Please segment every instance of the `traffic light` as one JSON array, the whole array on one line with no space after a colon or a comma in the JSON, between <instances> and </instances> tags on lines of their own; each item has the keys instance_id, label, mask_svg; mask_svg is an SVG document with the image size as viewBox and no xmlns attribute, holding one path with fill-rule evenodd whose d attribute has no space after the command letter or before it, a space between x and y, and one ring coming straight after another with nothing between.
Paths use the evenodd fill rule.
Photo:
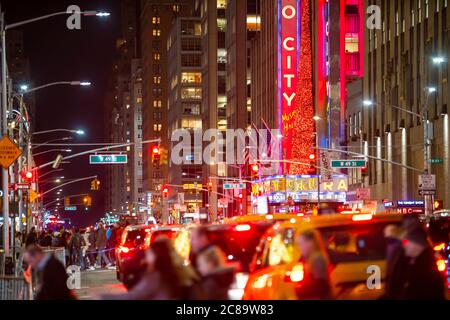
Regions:
<instances>
[{"instance_id":1,"label":"traffic light","mask_svg":"<svg viewBox=\"0 0 450 320\"><path fill-rule=\"evenodd\" d=\"M70 197L65 197L64 204L65 202L65 207L69 207L70 205Z\"/></svg>"},{"instance_id":2,"label":"traffic light","mask_svg":"<svg viewBox=\"0 0 450 320\"><path fill-rule=\"evenodd\" d=\"M242 192L240 192L238 196L238 200L241 201L242 201L243 197L244 197Z\"/></svg>"},{"instance_id":3,"label":"traffic light","mask_svg":"<svg viewBox=\"0 0 450 320\"><path fill-rule=\"evenodd\" d=\"M443 201L444 200L435 200L434 203L434 210L439 210L443 209L444 204Z\"/></svg>"},{"instance_id":4,"label":"traffic light","mask_svg":"<svg viewBox=\"0 0 450 320\"><path fill-rule=\"evenodd\" d=\"M368 168L367 164L363 167L361 167L361 176L364 177L368 176Z\"/></svg>"},{"instance_id":5,"label":"traffic light","mask_svg":"<svg viewBox=\"0 0 450 320\"><path fill-rule=\"evenodd\" d=\"M100 182L97 178L91 181L91 189L92 191L96 191L100 190Z\"/></svg>"},{"instance_id":6,"label":"traffic light","mask_svg":"<svg viewBox=\"0 0 450 320\"><path fill-rule=\"evenodd\" d=\"M162 191L163 198L168 198L169 188L167 186L163 186Z\"/></svg>"},{"instance_id":7,"label":"traffic light","mask_svg":"<svg viewBox=\"0 0 450 320\"><path fill-rule=\"evenodd\" d=\"M161 150L159 146L157 145L155 145L152 149L152 162L154 166L159 166L161 162Z\"/></svg>"},{"instance_id":8,"label":"traffic light","mask_svg":"<svg viewBox=\"0 0 450 320\"><path fill-rule=\"evenodd\" d=\"M311 153L309 156L309 165L308 174L313 175L317 174L317 166L316 155L315 153Z\"/></svg>"},{"instance_id":9,"label":"traffic light","mask_svg":"<svg viewBox=\"0 0 450 320\"><path fill-rule=\"evenodd\" d=\"M92 197L88 195L87 195L83 197L83 205L86 207L91 207L92 205Z\"/></svg>"},{"instance_id":10,"label":"traffic light","mask_svg":"<svg viewBox=\"0 0 450 320\"><path fill-rule=\"evenodd\" d=\"M22 176L23 180L29 183L33 182L34 178L34 174L33 171L29 170L22 172Z\"/></svg>"},{"instance_id":11,"label":"traffic light","mask_svg":"<svg viewBox=\"0 0 450 320\"><path fill-rule=\"evenodd\" d=\"M168 150L163 148L161 148L160 151L160 164L167 165L169 163L168 160Z\"/></svg>"},{"instance_id":12,"label":"traffic light","mask_svg":"<svg viewBox=\"0 0 450 320\"><path fill-rule=\"evenodd\" d=\"M211 181L210 180L207 184L207 188L208 192L212 192L213 190L213 182Z\"/></svg>"},{"instance_id":13,"label":"traffic light","mask_svg":"<svg viewBox=\"0 0 450 320\"><path fill-rule=\"evenodd\" d=\"M252 180L255 180L259 178L259 174L260 168L258 164L253 164L251 167L251 174Z\"/></svg>"}]
</instances>

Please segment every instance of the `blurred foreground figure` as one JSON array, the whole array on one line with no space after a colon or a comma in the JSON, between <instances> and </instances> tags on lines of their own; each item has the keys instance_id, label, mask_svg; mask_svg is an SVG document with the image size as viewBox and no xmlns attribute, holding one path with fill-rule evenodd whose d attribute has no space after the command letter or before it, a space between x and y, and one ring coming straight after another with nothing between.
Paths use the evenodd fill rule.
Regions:
<instances>
[{"instance_id":1,"label":"blurred foreground figure","mask_svg":"<svg viewBox=\"0 0 450 320\"><path fill-rule=\"evenodd\" d=\"M151 248L146 253L145 259L147 266L147 270L140 280L128 293L116 295L108 294L99 297L103 300L174 300L186 298L186 293L192 286L195 280L195 276L194 272L183 264L183 260L178 256L169 239L165 238L159 238L152 244Z\"/></svg>"},{"instance_id":2,"label":"blurred foreground figure","mask_svg":"<svg viewBox=\"0 0 450 320\"><path fill-rule=\"evenodd\" d=\"M329 275L328 273L329 265L328 259L325 254L321 240L320 235L317 231L310 230L300 234L297 241L302 256L300 261L304 267L304 278L303 285L297 289L297 297L301 300L308 300L312 299L316 300L323 299L331 299L332 297Z\"/></svg>"},{"instance_id":3,"label":"blurred foreground figure","mask_svg":"<svg viewBox=\"0 0 450 320\"><path fill-rule=\"evenodd\" d=\"M235 266L226 265L226 258L223 252L217 246L212 246L200 253L197 258L197 264L201 279L200 284L204 295L203 299L210 300L228 300L228 291L234 279Z\"/></svg>"},{"instance_id":4,"label":"blurred foreground figure","mask_svg":"<svg viewBox=\"0 0 450 320\"><path fill-rule=\"evenodd\" d=\"M405 299L422 300L426 299L433 300L441 300L445 299L445 280L442 274L438 271L435 258L434 252L431 246L426 232L420 225L407 232L402 243L405 254L408 260L403 271L400 299Z\"/></svg>"},{"instance_id":5,"label":"blurred foreground figure","mask_svg":"<svg viewBox=\"0 0 450 320\"><path fill-rule=\"evenodd\" d=\"M71 300L75 299L74 293L68 289L67 284L68 275L62 263L58 260L57 260L53 254L45 254L42 249L42 248L36 245L31 245L26 248L24 258L31 268L36 271L37 279L37 287L35 300Z\"/></svg>"}]
</instances>

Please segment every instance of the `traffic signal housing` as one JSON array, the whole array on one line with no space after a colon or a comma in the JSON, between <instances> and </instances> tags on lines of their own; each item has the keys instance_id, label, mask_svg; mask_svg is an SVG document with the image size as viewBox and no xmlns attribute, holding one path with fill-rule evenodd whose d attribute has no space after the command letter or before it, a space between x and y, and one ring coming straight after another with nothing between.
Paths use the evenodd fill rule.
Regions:
<instances>
[{"instance_id":1,"label":"traffic signal housing","mask_svg":"<svg viewBox=\"0 0 450 320\"><path fill-rule=\"evenodd\" d=\"M259 178L260 172L260 166L258 164L254 164L252 165L251 166L251 174L252 180L255 180Z\"/></svg>"},{"instance_id":2,"label":"traffic signal housing","mask_svg":"<svg viewBox=\"0 0 450 320\"><path fill-rule=\"evenodd\" d=\"M309 163L308 174L313 175L317 174L317 162L316 155L315 153L311 153L308 158L309 159Z\"/></svg>"},{"instance_id":3,"label":"traffic signal housing","mask_svg":"<svg viewBox=\"0 0 450 320\"><path fill-rule=\"evenodd\" d=\"M368 176L368 166L366 162L366 165L363 167L361 167L361 176L364 177Z\"/></svg>"},{"instance_id":4,"label":"traffic signal housing","mask_svg":"<svg viewBox=\"0 0 450 320\"><path fill-rule=\"evenodd\" d=\"M213 190L213 182L211 181L210 180L207 184L207 188L208 192L212 192Z\"/></svg>"},{"instance_id":5,"label":"traffic signal housing","mask_svg":"<svg viewBox=\"0 0 450 320\"><path fill-rule=\"evenodd\" d=\"M22 172L22 176L23 180L27 182L28 183L30 183L34 181L34 172L32 170L29 170Z\"/></svg>"},{"instance_id":6,"label":"traffic signal housing","mask_svg":"<svg viewBox=\"0 0 450 320\"><path fill-rule=\"evenodd\" d=\"M161 162L161 150L159 146L157 145L155 145L152 149L152 162L154 166L159 166Z\"/></svg>"},{"instance_id":7,"label":"traffic signal housing","mask_svg":"<svg viewBox=\"0 0 450 320\"><path fill-rule=\"evenodd\" d=\"M100 184L101 184L99 180L97 178L91 181L91 190L94 191L99 191L100 189Z\"/></svg>"},{"instance_id":8,"label":"traffic signal housing","mask_svg":"<svg viewBox=\"0 0 450 320\"><path fill-rule=\"evenodd\" d=\"M443 209L444 205L443 200L434 200L434 210L439 210Z\"/></svg>"},{"instance_id":9,"label":"traffic signal housing","mask_svg":"<svg viewBox=\"0 0 450 320\"><path fill-rule=\"evenodd\" d=\"M163 198L168 198L169 190L168 186L163 186L162 191Z\"/></svg>"},{"instance_id":10,"label":"traffic signal housing","mask_svg":"<svg viewBox=\"0 0 450 320\"><path fill-rule=\"evenodd\" d=\"M86 207L91 207L92 205L92 197L88 195L87 195L83 197L83 205Z\"/></svg>"}]
</instances>

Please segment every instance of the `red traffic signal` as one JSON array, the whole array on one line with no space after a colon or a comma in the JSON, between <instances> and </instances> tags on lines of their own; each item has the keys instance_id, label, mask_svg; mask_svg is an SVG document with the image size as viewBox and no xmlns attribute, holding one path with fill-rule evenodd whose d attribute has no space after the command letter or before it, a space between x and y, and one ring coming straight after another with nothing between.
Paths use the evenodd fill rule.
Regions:
<instances>
[{"instance_id":1,"label":"red traffic signal","mask_svg":"<svg viewBox=\"0 0 450 320\"><path fill-rule=\"evenodd\" d=\"M158 147L160 146L154 146L152 150L153 155L159 155L161 152L160 148Z\"/></svg>"},{"instance_id":2,"label":"red traffic signal","mask_svg":"<svg viewBox=\"0 0 450 320\"><path fill-rule=\"evenodd\" d=\"M309 155L309 160L313 161L314 159L315 161L316 155L313 153Z\"/></svg>"},{"instance_id":3,"label":"red traffic signal","mask_svg":"<svg viewBox=\"0 0 450 320\"><path fill-rule=\"evenodd\" d=\"M207 189L210 193L213 189L213 182L209 181L207 184Z\"/></svg>"},{"instance_id":4,"label":"red traffic signal","mask_svg":"<svg viewBox=\"0 0 450 320\"><path fill-rule=\"evenodd\" d=\"M258 164L254 164L253 166L252 164L252 171L255 172L259 172L259 165Z\"/></svg>"},{"instance_id":5,"label":"red traffic signal","mask_svg":"<svg viewBox=\"0 0 450 320\"><path fill-rule=\"evenodd\" d=\"M316 155L315 153L311 153L309 156L309 166L308 173L311 175L313 175L317 173L317 166L316 159Z\"/></svg>"},{"instance_id":6,"label":"red traffic signal","mask_svg":"<svg viewBox=\"0 0 450 320\"><path fill-rule=\"evenodd\" d=\"M34 176L34 175L33 171L25 171L22 173L22 177L24 180L28 180L30 182L33 180Z\"/></svg>"},{"instance_id":7,"label":"red traffic signal","mask_svg":"<svg viewBox=\"0 0 450 320\"><path fill-rule=\"evenodd\" d=\"M164 186L162 189L162 193L164 198L167 198L168 197L169 189L167 186Z\"/></svg>"},{"instance_id":8,"label":"red traffic signal","mask_svg":"<svg viewBox=\"0 0 450 320\"><path fill-rule=\"evenodd\" d=\"M243 199L243 194L241 193L239 193L238 197L239 199Z\"/></svg>"}]
</instances>

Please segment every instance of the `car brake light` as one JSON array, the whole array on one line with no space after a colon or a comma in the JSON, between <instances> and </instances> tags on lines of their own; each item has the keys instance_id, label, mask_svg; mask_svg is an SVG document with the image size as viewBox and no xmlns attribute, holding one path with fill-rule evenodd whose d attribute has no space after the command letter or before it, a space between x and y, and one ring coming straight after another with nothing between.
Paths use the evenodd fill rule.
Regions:
<instances>
[{"instance_id":1,"label":"car brake light","mask_svg":"<svg viewBox=\"0 0 450 320\"><path fill-rule=\"evenodd\" d=\"M242 225L237 225L235 228L236 231L240 232L249 231L251 228L251 226L247 224L240 224Z\"/></svg>"},{"instance_id":2,"label":"car brake light","mask_svg":"<svg viewBox=\"0 0 450 320\"><path fill-rule=\"evenodd\" d=\"M359 221L368 221L372 220L373 216L372 214L357 214L359 215L354 215L352 216L352 220L356 222Z\"/></svg>"},{"instance_id":3,"label":"car brake light","mask_svg":"<svg viewBox=\"0 0 450 320\"><path fill-rule=\"evenodd\" d=\"M268 220L273 220L274 216L273 218L273 215L269 214L264 217Z\"/></svg>"},{"instance_id":4,"label":"car brake light","mask_svg":"<svg viewBox=\"0 0 450 320\"><path fill-rule=\"evenodd\" d=\"M444 249L445 247L445 243L441 243L439 244L435 246L434 246L433 250L434 248L434 251L440 251Z\"/></svg>"},{"instance_id":5,"label":"car brake light","mask_svg":"<svg viewBox=\"0 0 450 320\"><path fill-rule=\"evenodd\" d=\"M303 281L304 279L304 265L301 263L297 264L286 274L286 275L289 281L294 283L298 283Z\"/></svg>"},{"instance_id":6,"label":"car brake light","mask_svg":"<svg viewBox=\"0 0 450 320\"><path fill-rule=\"evenodd\" d=\"M436 262L438 270L441 272L445 272L447 268L446 264L444 259L440 258L439 257Z\"/></svg>"}]
</instances>

